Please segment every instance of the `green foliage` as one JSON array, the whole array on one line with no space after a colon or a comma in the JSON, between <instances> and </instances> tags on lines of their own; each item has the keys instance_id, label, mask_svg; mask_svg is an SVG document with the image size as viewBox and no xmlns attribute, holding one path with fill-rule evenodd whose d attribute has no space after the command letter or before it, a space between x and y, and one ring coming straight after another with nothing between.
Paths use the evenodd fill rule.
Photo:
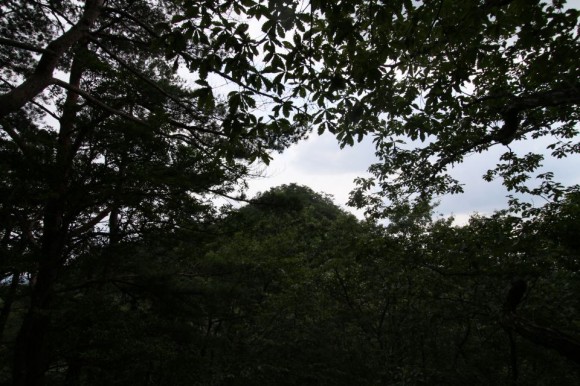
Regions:
<instances>
[{"instance_id":1,"label":"green foliage","mask_svg":"<svg viewBox=\"0 0 580 386\"><path fill-rule=\"evenodd\" d=\"M577 335L579 316L577 265L578 247L564 230L578 222L576 196L568 196L564 206L546 206L534 221L525 221L501 212L491 217L473 217L465 227L452 226L450 221L431 222L425 213L421 222L401 221L387 228L357 220L332 204L329 198L297 185L287 185L260 194L248 204L207 227L186 228L186 221L179 232L151 234L142 241L104 250L69 267L64 282L77 283L80 275L87 285L61 289L75 295L63 299L53 336L61 342L56 361L69 371L73 363L80 363L80 384L134 384L135 380L160 384L295 385L389 384L504 385L514 384L513 354L516 358L518 384L576 384L579 368L556 353L514 334L515 352L509 344L509 330L502 325L502 309L511 280L519 276L530 284L517 314L563 333ZM96 273L92 259L100 261L103 270Z\"/></svg>"},{"instance_id":2,"label":"green foliage","mask_svg":"<svg viewBox=\"0 0 580 386\"><path fill-rule=\"evenodd\" d=\"M556 159L578 153L578 10L564 8L562 1L419 1L377 2L316 0L307 5L292 0L223 2L94 0L73 3L9 0L0 4L0 210L1 382L19 385L68 384L244 385L437 384L576 384L578 367L559 356L559 345L541 338L549 331L573 343L578 330L578 189L557 183L550 171L538 175L539 187L529 183L543 161L543 154L506 152L483 179L501 178L510 191L540 195L552 202L540 209L512 198L511 205L522 217L504 213L474 218L464 227L453 227L450 221L431 221L431 199L436 195L463 191L446 171L469 155L517 141L551 138L547 148ZM220 216L211 201L212 195L230 195L249 174L252 162L269 162L271 151L282 151L314 129L333 132L344 147L372 135L380 162L370 167L371 178L361 178L350 202L376 217L390 217L389 226L359 221L335 206L330 198L294 184L263 192L244 207ZM526 280L529 288L512 316L504 306L511 281Z\"/></svg>"},{"instance_id":3,"label":"green foliage","mask_svg":"<svg viewBox=\"0 0 580 386\"><path fill-rule=\"evenodd\" d=\"M559 158L578 153L577 133L579 92L577 58L580 54L577 42L579 13L577 9L566 7L562 1L476 1L459 3L451 0L434 1L356 2L348 1L316 1L311 4L318 18L303 38L315 64L298 77L312 91L312 101L322 107L313 116L321 131L330 130L345 146L368 134L373 137L380 162L370 167L376 187L372 190L367 183L360 184L352 204L367 208L370 214L385 216L397 205L443 194L463 192L461 183L448 175L449 169L470 155L484 152L494 146L508 145L512 141L536 141L542 139L543 152ZM497 166L486 178L501 177L508 190L545 196L555 200L570 188L540 180L538 188L533 188L534 171L541 165L541 151L525 155L513 153L509 147Z\"/></svg>"},{"instance_id":4,"label":"green foliage","mask_svg":"<svg viewBox=\"0 0 580 386\"><path fill-rule=\"evenodd\" d=\"M56 383L74 375L81 384L133 384L137 381L159 384L277 384L354 382L367 371L363 351L357 354L347 349L360 350L354 337L349 343L338 337L330 339L325 325L339 325L341 336L347 337L351 327L329 307L323 295L327 273L362 252L366 227L334 205L328 197L314 193L308 188L291 185L273 189L258 196L251 204L236 211L214 224L192 228L191 220L184 220L176 232L154 232L135 242L97 249L67 267L59 290L63 295L55 310L57 314L51 336L58 343L53 362L61 364L61 372L49 373L49 378ZM348 344L335 353L334 346ZM359 355L356 363L351 363L353 354Z\"/></svg>"},{"instance_id":5,"label":"green foliage","mask_svg":"<svg viewBox=\"0 0 580 386\"><path fill-rule=\"evenodd\" d=\"M297 4L278 2L267 7L252 1L209 3L182 1L113 1L91 0L75 3L13 0L0 5L0 64L0 168L2 172L0 277L4 283L15 274L32 276L30 290L13 292L8 297L29 300L16 337L11 330L4 346L14 352L13 370L14 384L44 384L44 376L57 379L67 367L70 374L83 358L55 355L64 347L50 336L58 331L59 306L74 308L67 293L59 293L60 286L84 286L82 275L68 277L63 272L89 262L96 273L106 266L97 258L122 245L129 246L138 241L147 243L151 234L179 232L178 224L191 223L200 226L216 216L211 197L233 192L250 172L250 165L259 160L268 163L271 151L281 151L305 135L307 128L289 99L284 84L274 84L255 57L282 44L283 31L291 29ZM264 40L249 35L249 20L268 16L276 32ZM147 349L121 350L110 358L121 367L132 355L144 354L138 365L146 368ZM256 110L258 98L266 98L273 114ZM215 87L225 80L234 86L224 96ZM101 372L86 376L108 383L123 382L121 377L105 381ZM16 315L6 301L2 310L12 324ZM91 298L81 311L91 317ZM116 340L112 326L104 342ZM105 319L115 308L94 316ZM109 280L107 272L93 280ZM87 363L104 360L88 356ZM189 72L187 81L179 75Z\"/></svg>"}]
</instances>

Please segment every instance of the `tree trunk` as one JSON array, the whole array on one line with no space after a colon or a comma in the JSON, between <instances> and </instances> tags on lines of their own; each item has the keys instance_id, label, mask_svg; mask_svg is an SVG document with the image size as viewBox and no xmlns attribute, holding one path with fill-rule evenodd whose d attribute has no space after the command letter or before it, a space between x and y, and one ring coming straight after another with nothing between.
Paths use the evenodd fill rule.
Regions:
<instances>
[{"instance_id":1,"label":"tree trunk","mask_svg":"<svg viewBox=\"0 0 580 386\"><path fill-rule=\"evenodd\" d=\"M0 312L0 340L2 340L4 331L11 311L12 305L15 299L20 277L20 271L14 270L12 274L11 279L10 285L7 293L4 299L4 303L1 311Z\"/></svg>"},{"instance_id":2,"label":"tree trunk","mask_svg":"<svg viewBox=\"0 0 580 386\"><path fill-rule=\"evenodd\" d=\"M13 385L18 386L39 386L44 384L44 376L50 361L50 349L48 345L48 336L50 331L51 311L58 272L65 260L66 243L69 237L69 226L72 216L67 210L67 199L70 189L70 179L75 153L72 138L75 128L78 109L78 95L70 91L63 106L58 138L56 159L52 169L52 177L48 183L52 194L44 207L43 229L36 281L32 290L30 308L25 316L16 342L13 372ZM79 86L85 67L83 59L86 41L76 49L70 72L70 85Z\"/></svg>"},{"instance_id":3,"label":"tree trunk","mask_svg":"<svg viewBox=\"0 0 580 386\"><path fill-rule=\"evenodd\" d=\"M504 304L504 313L500 321L509 334L512 330L529 341L549 349L552 349L578 364L580 364L580 340L573 336L564 333L558 330L537 325L526 319L516 314L516 309L523 298L527 288L527 284L521 279L516 279L512 284L505 303ZM510 334L510 341L513 342L512 336Z\"/></svg>"},{"instance_id":4,"label":"tree trunk","mask_svg":"<svg viewBox=\"0 0 580 386\"><path fill-rule=\"evenodd\" d=\"M53 289L56 278L57 268L53 263L58 248L57 241L45 244L43 250L51 249L54 255L43 255L47 260L38 271L37 280L31 295L31 302L29 310L25 317L16 341L13 374L13 385L18 386L40 386L44 384L44 374L49 363L47 347L47 339L50 326L50 308L53 296Z\"/></svg>"}]
</instances>

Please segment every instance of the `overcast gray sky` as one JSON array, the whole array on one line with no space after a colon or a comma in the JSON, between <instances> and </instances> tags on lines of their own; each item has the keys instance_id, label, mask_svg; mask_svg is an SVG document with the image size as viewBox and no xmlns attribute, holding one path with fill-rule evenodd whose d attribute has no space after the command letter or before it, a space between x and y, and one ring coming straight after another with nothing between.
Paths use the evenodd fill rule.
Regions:
<instances>
[{"instance_id":1,"label":"overcast gray sky","mask_svg":"<svg viewBox=\"0 0 580 386\"><path fill-rule=\"evenodd\" d=\"M336 203L362 218L362 212L346 207L349 193L355 186L353 181L356 177L368 175L367 168L376 160L371 138L367 139L351 148L347 147L341 150L334 136L328 132L321 136L312 133L309 139L291 147L282 154L274 154L273 159L269 166L262 171L264 176L250 181L248 194L251 198L258 192L283 184L296 183L308 186L316 191L333 195ZM487 152L471 156L452 170L451 174L464 184L465 194L441 197L438 211L446 216L454 215L458 223L464 223L472 213L488 214L507 206L507 190L502 186L500 181L487 182L482 179L483 174L497 163L500 155L506 151L506 147L496 146ZM576 156L561 160L557 160L546 154L543 171L551 170L555 173L555 181L561 182L565 185L580 184L580 158ZM536 140L510 144L511 149L519 154L545 149L549 139L540 141ZM569 0L567 6L573 8L580 8L580 0ZM540 199L534 198L536 204L541 205Z\"/></svg>"},{"instance_id":2,"label":"overcast gray sky","mask_svg":"<svg viewBox=\"0 0 580 386\"><path fill-rule=\"evenodd\" d=\"M349 192L355 187L353 180L359 176L368 175L366 171L369 165L376 161L373 144L369 138L353 147L347 147L341 150L333 135L326 133L321 136L313 134L309 139L293 146L282 154L276 154L268 167L263 170L264 177L250 181L249 196L282 184L296 183L309 186L315 191L333 194L336 203L362 218L362 213L346 207ZM497 146L485 153L471 156L462 164L453 169L452 175L464 183L465 194L441 197L438 211L447 216L453 214L459 223L463 223L473 212L486 214L506 207L508 191L502 186L500 181L487 182L482 179L483 174L497 163L501 154L508 149ZM580 160L577 156L558 161L546 154L544 169L555 172L555 180L566 184L580 184ZM545 148L546 141L527 141L511 145L512 150L520 154ZM542 204L536 197L536 203Z\"/></svg>"}]
</instances>

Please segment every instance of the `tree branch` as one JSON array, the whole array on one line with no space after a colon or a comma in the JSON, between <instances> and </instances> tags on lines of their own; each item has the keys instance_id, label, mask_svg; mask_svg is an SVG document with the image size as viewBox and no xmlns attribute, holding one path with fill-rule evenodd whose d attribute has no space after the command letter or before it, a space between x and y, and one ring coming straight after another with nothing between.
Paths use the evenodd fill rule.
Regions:
<instances>
[{"instance_id":1,"label":"tree branch","mask_svg":"<svg viewBox=\"0 0 580 386\"><path fill-rule=\"evenodd\" d=\"M147 25L149 24L144 23L138 18L131 14L123 10L115 8L109 7L103 7L103 11L105 12L116 13L132 21L145 30L154 37L159 38L159 36L152 26Z\"/></svg>"},{"instance_id":2,"label":"tree branch","mask_svg":"<svg viewBox=\"0 0 580 386\"><path fill-rule=\"evenodd\" d=\"M10 46L13 47L23 49L28 51L35 52L43 54L53 55L56 53L48 49L40 48L27 43L22 42L6 38L0 37L0 45Z\"/></svg>"},{"instance_id":3,"label":"tree branch","mask_svg":"<svg viewBox=\"0 0 580 386\"><path fill-rule=\"evenodd\" d=\"M102 32L93 32L92 35L109 41L119 41L125 43L130 43L134 46L139 46L144 49L148 49L151 45L151 41L143 41L135 39L130 38L125 36L116 35Z\"/></svg>"},{"instance_id":4,"label":"tree branch","mask_svg":"<svg viewBox=\"0 0 580 386\"><path fill-rule=\"evenodd\" d=\"M20 136L13 128L9 126L9 122L4 122L1 126L4 131L8 134L13 141L22 152L24 155L28 156L29 154L28 146L26 143Z\"/></svg>"},{"instance_id":5,"label":"tree branch","mask_svg":"<svg viewBox=\"0 0 580 386\"><path fill-rule=\"evenodd\" d=\"M97 39L92 38L90 39L114 60L142 81L154 88L166 97L170 99L185 109L188 113L192 114L195 118L199 119L203 118L192 107L187 105L183 100L171 94L162 88L150 79L145 76L121 59L113 52L100 43ZM226 134L198 127L189 126L174 120L169 120L173 125L190 130L195 130L222 136Z\"/></svg>"},{"instance_id":6,"label":"tree branch","mask_svg":"<svg viewBox=\"0 0 580 386\"><path fill-rule=\"evenodd\" d=\"M0 95L0 118L1 118L19 109L30 101L52 83L52 75L58 63L65 52L86 35L100 14L100 8L105 0L87 0L83 14L78 22L62 35L48 44L37 65L33 74L27 78L24 82L7 93Z\"/></svg>"},{"instance_id":7,"label":"tree branch","mask_svg":"<svg viewBox=\"0 0 580 386\"><path fill-rule=\"evenodd\" d=\"M508 105L505 111L515 111L517 112L538 107L550 107L568 104L573 105L580 104L580 83L567 88L550 90L541 92L534 93L514 98L514 101Z\"/></svg>"},{"instance_id":8,"label":"tree branch","mask_svg":"<svg viewBox=\"0 0 580 386\"><path fill-rule=\"evenodd\" d=\"M137 24L145 30L151 35L156 38L162 37L150 26L142 22L137 18L129 13L115 8L105 7L104 10L110 12L114 12L127 18L131 20ZM234 79L234 78L217 69L212 69L211 71L217 74L225 79L230 81L236 84L245 89L272 100L277 100L279 97L275 95L271 95L251 87ZM180 50L175 52L186 60L190 61L194 61L198 60L189 54Z\"/></svg>"},{"instance_id":9,"label":"tree branch","mask_svg":"<svg viewBox=\"0 0 580 386\"><path fill-rule=\"evenodd\" d=\"M537 325L525 319L515 315L511 315L508 324L517 333L524 338L534 343L547 348L552 349L578 364L580 364L580 340L557 330Z\"/></svg>"},{"instance_id":10,"label":"tree branch","mask_svg":"<svg viewBox=\"0 0 580 386\"><path fill-rule=\"evenodd\" d=\"M126 119L144 126L149 128L149 124L142 120L120 110L115 109L91 95L87 92L77 87L73 86L66 82L56 78L51 78L51 84L57 85L68 90L76 93L91 103L111 113L122 117Z\"/></svg>"},{"instance_id":11,"label":"tree branch","mask_svg":"<svg viewBox=\"0 0 580 386\"><path fill-rule=\"evenodd\" d=\"M53 118L57 120L61 118L45 106L33 100L30 102L41 109ZM5 79L0 77L0 81L7 85L10 89L14 89L15 87Z\"/></svg>"},{"instance_id":12,"label":"tree branch","mask_svg":"<svg viewBox=\"0 0 580 386\"><path fill-rule=\"evenodd\" d=\"M115 61L134 75L142 81L154 88L158 91L163 95L181 105L184 107L189 108L188 106L184 106L184 102L178 98L171 94L166 91L154 82L149 78L143 75L116 55L116 54L104 46L101 42L94 38L90 38L90 40L106 53Z\"/></svg>"},{"instance_id":13,"label":"tree branch","mask_svg":"<svg viewBox=\"0 0 580 386\"><path fill-rule=\"evenodd\" d=\"M113 108L81 89L59 79L53 78L52 83L80 95L91 103L113 114L121 117L150 129L154 129L150 124L132 115ZM200 131L206 131L204 132L220 135L224 134L210 130L190 126L171 119L167 121L173 125L184 129ZM205 146L210 147L197 136L195 136L194 132L190 131L190 134L195 137L196 140ZM197 145L191 144L209 156L213 156L208 151ZM163 135L165 134L161 133L159 134Z\"/></svg>"},{"instance_id":14,"label":"tree branch","mask_svg":"<svg viewBox=\"0 0 580 386\"><path fill-rule=\"evenodd\" d=\"M100 212L94 217L90 220L84 224L74 229L70 232L71 236L77 236L87 231L92 228L105 218L110 212L112 208L111 206L108 206Z\"/></svg>"},{"instance_id":15,"label":"tree branch","mask_svg":"<svg viewBox=\"0 0 580 386\"><path fill-rule=\"evenodd\" d=\"M431 173L431 178L439 173L448 165L458 161L462 157L476 150L478 147L486 145L493 146L497 144L502 144L507 145L517 134L524 135L537 129L532 127L525 130L521 130L517 133L503 133L503 128L493 133L484 136L478 140L468 144L456 150L449 150L445 151L448 155L442 158L437 162L435 163ZM523 127L530 122L524 121ZM509 134L509 138L505 136Z\"/></svg>"},{"instance_id":16,"label":"tree branch","mask_svg":"<svg viewBox=\"0 0 580 386\"><path fill-rule=\"evenodd\" d=\"M502 7L508 5L514 1L515 0L486 0L484 4L483 3L483 8L500 7Z\"/></svg>"},{"instance_id":17,"label":"tree branch","mask_svg":"<svg viewBox=\"0 0 580 386\"><path fill-rule=\"evenodd\" d=\"M516 307L521 301L527 287L525 281L519 279L515 279L508 293L503 307L504 311L500 323L509 331L514 331L527 340L536 344L556 351L562 355L575 362L580 365L580 340L575 337L564 333L558 330L537 325L526 319L521 317L516 314Z\"/></svg>"}]
</instances>

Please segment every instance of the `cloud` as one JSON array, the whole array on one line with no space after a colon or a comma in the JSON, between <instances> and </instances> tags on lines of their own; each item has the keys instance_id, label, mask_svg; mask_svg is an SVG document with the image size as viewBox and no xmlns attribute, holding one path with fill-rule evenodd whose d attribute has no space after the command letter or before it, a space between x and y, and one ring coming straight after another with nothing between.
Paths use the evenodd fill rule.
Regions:
<instances>
[{"instance_id":1,"label":"cloud","mask_svg":"<svg viewBox=\"0 0 580 386\"><path fill-rule=\"evenodd\" d=\"M248 195L252 196L261 191L265 191L272 187L292 183L306 185L318 192L334 195L335 203L362 218L362 212L346 207L349 194L355 187L353 180L357 177L368 176L367 168L377 160L374 153L374 147L370 138L366 138L363 142L341 150L334 136L328 132L321 136L313 135L307 140L299 143L286 150L283 154L275 154L271 163L264 171L265 177L250 181ZM451 169L451 175L463 184L465 193L457 195L448 195L438 198L440 206L435 210L445 216L454 215L457 223L465 223L471 214L478 213L485 215L507 207L507 195L512 194L502 184L500 180L486 182L482 178L486 171L495 167L503 153L510 150L504 146L495 146L485 152L469 156L460 164ZM546 171L554 171L555 180L567 185L580 184L580 178L577 172L580 165L576 154L564 159L556 159L545 152L546 145L550 143L550 138L524 141L510 145L512 150L520 155L530 152L544 153L546 157L544 165L534 176ZM544 203L540 197L524 197L538 206Z\"/></svg>"},{"instance_id":2,"label":"cloud","mask_svg":"<svg viewBox=\"0 0 580 386\"><path fill-rule=\"evenodd\" d=\"M249 181L248 195L253 196L258 193L283 184L295 183L308 186L315 191L332 195L336 204L362 218L362 212L345 206L350 192L355 188L354 179L358 177L368 175L366 169L376 160L371 140L366 140L354 146L341 149L335 137L331 133L326 133L321 136L313 135L309 139L291 147L282 154L274 154L271 163L264 171L264 176Z\"/></svg>"},{"instance_id":3,"label":"cloud","mask_svg":"<svg viewBox=\"0 0 580 386\"><path fill-rule=\"evenodd\" d=\"M370 138L366 138L361 142L352 147L347 146L340 150L339 144L334 135L327 132L320 136L316 135L310 137L305 143L294 148L293 160L296 169L310 175L335 174L340 174L365 171L376 160L374 147Z\"/></svg>"},{"instance_id":4,"label":"cloud","mask_svg":"<svg viewBox=\"0 0 580 386\"><path fill-rule=\"evenodd\" d=\"M503 186L501 180L495 180L491 182L487 182L482 179L483 174L488 170L494 168L499 161L502 154L510 150L506 147L496 146L481 154L477 154L467 157L463 163L454 167L450 174L461 182L464 188L464 193L457 195L448 195L440 198L440 204L437 211L445 215L453 214L456 218L456 223L465 223L470 214L477 213L485 215L495 211L507 208L508 195L513 195L540 207L546 202L541 197L517 194ZM577 172L580 165L577 155L572 155L567 158L557 159L546 152L546 145L552 142L551 138L544 138L536 140L529 140L511 144L511 150L520 156L532 152L543 153L545 157L541 167L533 173L528 186L536 186L541 182L535 179L537 175L549 171L554 172L554 181L560 182L565 186L580 184L580 178Z\"/></svg>"}]
</instances>

